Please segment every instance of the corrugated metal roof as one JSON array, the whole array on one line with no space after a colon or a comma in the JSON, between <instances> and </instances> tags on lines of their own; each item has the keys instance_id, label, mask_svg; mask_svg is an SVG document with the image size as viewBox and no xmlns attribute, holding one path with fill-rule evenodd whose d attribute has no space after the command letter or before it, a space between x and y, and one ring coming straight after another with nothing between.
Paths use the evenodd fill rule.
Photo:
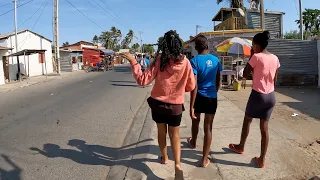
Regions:
<instances>
[{"instance_id":1,"label":"corrugated metal roof","mask_svg":"<svg viewBox=\"0 0 320 180\"><path fill-rule=\"evenodd\" d=\"M22 33L27 32L27 31L32 33L49 41L52 42L51 40L39 34L34 32L27 29L23 29L25 30L18 30L17 33L18 34ZM8 33L0 34L0 40L3 39L5 39L11 36L14 36L15 34L15 32L10 32Z\"/></svg>"}]
</instances>

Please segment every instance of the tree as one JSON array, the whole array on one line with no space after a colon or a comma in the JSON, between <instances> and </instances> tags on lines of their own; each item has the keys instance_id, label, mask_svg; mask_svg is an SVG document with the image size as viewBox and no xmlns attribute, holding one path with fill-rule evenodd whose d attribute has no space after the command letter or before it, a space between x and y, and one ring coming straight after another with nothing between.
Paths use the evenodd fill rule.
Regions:
<instances>
[{"instance_id":1,"label":"tree","mask_svg":"<svg viewBox=\"0 0 320 180\"><path fill-rule=\"evenodd\" d=\"M138 43L136 43L132 45L131 50L133 52L137 52L139 50L140 46Z\"/></svg>"},{"instance_id":2,"label":"tree","mask_svg":"<svg viewBox=\"0 0 320 180\"><path fill-rule=\"evenodd\" d=\"M319 31L320 25L320 10L318 9L305 9L302 14L303 14L303 23L305 31L313 36L315 36L320 35L320 29ZM299 28L300 26L300 20L296 20L296 23L299 24Z\"/></svg>"},{"instance_id":3,"label":"tree","mask_svg":"<svg viewBox=\"0 0 320 180\"><path fill-rule=\"evenodd\" d=\"M96 34L93 38L92 42L95 44L98 44L99 42L99 38Z\"/></svg>"},{"instance_id":4,"label":"tree","mask_svg":"<svg viewBox=\"0 0 320 180\"><path fill-rule=\"evenodd\" d=\"M233 8L244 8L244 4L243 0L217 0L217 4L219 4L223 2L228 2L230 7Z\"/></svg>"},{"instance_id":5,"label":"tree","mask_svg":"<svg viewBox=\"0 0 320 180\"><path fill-rule=\"evenodd\" d=\"M62 44L63 47L66 46L70 45L69 44L69 42L66 42Z\"/></svg>"},{"instance_id":6,"label":"tree","mask_svg":"<svg viewBox=\"0 0 320 180\"><path fill-rule=\"evenodd\" d=\"M300 39L300 35L298 31L296 30L292 30L290 31L285 33L284 38L287 39Z\"/></svg>"},{"instance_id":7,"label":"tree","mask_svg":"<svg viewBox=\"0 0 320 180\"><path fill-rule=\"evenodd\" d=\"M153 54L155 51L152 44L143 44L142 48L143 46L142 50L143 48L143 53Z\"/></svg>"},{"instance_id":8,"label":"tree","mask_svg":"<svg viewBox=\"0 0 320 180\"><path fill-rule=\"evenodd\" d=\"M134 36L133 30L129 30L129 31L126 36L122 41L121 43L121 47L124 49L128 49L130 44L131 44L132 41Z\"/></svg>"}]
</instances>

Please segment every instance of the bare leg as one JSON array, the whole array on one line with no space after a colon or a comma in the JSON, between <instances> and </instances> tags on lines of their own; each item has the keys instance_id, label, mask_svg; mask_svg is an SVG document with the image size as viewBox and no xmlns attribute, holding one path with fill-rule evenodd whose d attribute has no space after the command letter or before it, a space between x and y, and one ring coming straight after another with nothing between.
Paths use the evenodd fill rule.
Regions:
<instances>
[{"instance_id":1,"label":"bare leg","mask_svg":"<svg viewBox=\"0 0 320 180\"><path fill-rule=\"evenodd\" d=\"M198 118L196 119L192 119L192 125L191 129L192 135L192 141L191 139L190 144L194 147L196 147L196 143L199 130L199 125L201 117L201 114L196 114L194 115Z\"/></svg>"},{"instance_id":2,"label":"bare leg","mask_svg":"<svg viewBox=\"0 0 320 180\"><path fill-rule=\"evenodd\" d=\"M246 115L245 115L242 128L241 138L240 143L239 145L235 145L235 148L239 151L244 151L244 147L248 136L250 130L250 126L253 118L249 117Z\"/></svg>"},{"instance_id":3,"label":"bare leg","mask_svg":"<svg viewBox=\"0 0 320 180\"><path fill-rule=\"evenodd\" d=\"M204 139L203 152L202 167L205 167L209 162L208 155L209 157L210 150L212 139L212 126L215 114L205 114L204 127Z\"/></svg>"},{"instance_id":4,"label":"bare leg","mask_svg":"<svg viewBox=\"0 0 320 180\"><path fill-rule=\"evenodd\" d=\"M169 134L171 142L172 149L175 163L175 171L177 172L181 171L181 161L180 163L181 155L181 146L179 130L180 128L178 125L177 127L169 126Z\"/></svg>"},{"instance_id":5,"label":"bare leg","mask_svg":"<svg viewBox=\"0 0 320 180\"><path fill-rule=\"evenodd\" d=\"M268 121L266 120L260 119L260 123L261 139L261 152L260 157L259 159L261 164L264 164L265 160L265 158L269 142L268 124Z\"/></svg>"},{"instance_id":6,"label":"bare leg","mask_svg":"<svg viewBox=\"0 0 320 180\"><path fill-rule=\"evenodd\" d=\"M161 158L162 163L167 163L168 161L167 147L166 140L167 129L167 125L163 123L159 124L157 124L158 130L158 140L160 151L161 151L162 159Z\"/></svg>"}]
</instances>

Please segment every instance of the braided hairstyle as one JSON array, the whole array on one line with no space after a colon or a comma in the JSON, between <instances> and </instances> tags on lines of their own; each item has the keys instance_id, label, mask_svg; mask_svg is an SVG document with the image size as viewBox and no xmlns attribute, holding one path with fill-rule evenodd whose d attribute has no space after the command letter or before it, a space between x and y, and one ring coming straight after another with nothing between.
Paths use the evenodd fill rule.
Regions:
<instances>
[{"instance_id":1,"label":"braided hairstyle","mask_svg":"<svg viewBox=\"0 0 320 180\"><path fill-rule=\"evenodd\" d=\"M171 59L172 61L173 59L174 63L181 61L181 54L183 50L183 47L182 42L179 36L176 32L177 31L170 30L164 34L164 36L160 42L158 42L158 49L157 53L159 54L161 50L160 65L160 71L163 72L166 67L170 62Z\"/></svg>"}]
</instances>

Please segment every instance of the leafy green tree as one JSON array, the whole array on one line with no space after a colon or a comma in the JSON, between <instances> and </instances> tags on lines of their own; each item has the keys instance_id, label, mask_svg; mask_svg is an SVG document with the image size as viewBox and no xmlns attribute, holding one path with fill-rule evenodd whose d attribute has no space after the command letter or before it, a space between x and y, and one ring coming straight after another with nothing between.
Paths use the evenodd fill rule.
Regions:
<instances>
[{"instance_id":1,"label":"leafy green tree","mask_svg":"<svg viewBox=\"0 0 320 180\"><path fill-rule=\"evenodd\" d=\"M133 44L131 48L131 52L137 52L139 50L140 46L138 43L134 43L136 44Z\"/></svg>"},{"instance_id":2,"label":"leafy green tree","mask_svg":"<svg viewBox=\"0 0 320 180\"><path fill-rule=\"evenodd\" d=\"M290 31L285 33L284 38L287 39L300 39L300 35L298 31L296 30L292 30Z\"/></svg>"},{"instance_id":3,"label":"leafy green tree","mask_svg":"<svg viewBox=\"0 0 320 180\"><path fill-rule=\"evenodd\" d=\"M65 42L61 45L64 47L64 46L68 46L69 44L69 42Z\"/></svg>"},{"instance_id":4,"label":"leafy green tree","mask_svg":"<svg viewBox=\"0 0 320 180\"><path fill-rule=\"evenodd\" d=\"M244 4L243 0L217 0L217 4L219 4L223 2L228 2L230 7L233 8L244 8Z\"/></svg>"},{"instance_id":5,"label":"leafy green tree","mask_svg":"<svg viewBox=\"0 0 320 180\"><path fill-rule=\"evenodd\" d=\"M99 42L99 38L96 34L93 38L92 42L95 44L98 44Z\"/></svg>"},{"instance_id":6,"label":"leafy green tree","mask_svg":"<svg viewBox=\"0 0 320 180\"><path fill-rule=\"evenodd\" d=\"M319 31L320 25L320 10L318 9L305 9L302 14L303 14L303 21L304 29L307 33L308 34L313 35L311 36L316 36L320 35L320 29ZM300 20L296 20L296 23L299 24L299 28L300 26Z\"/></svg>"},{"instance_id":7,"label":"leafy green tree","mask_svg":"<svg viewBox=\"0 0 320 180\"><path fill-rule=\"evenodd\" d=\"M142 50L143 48L143 53L153 54L155 52L154 48L152 44L143 44L142 48L143 46Z\"/></svg>"},{"instance_id":8,"label":"leafy green tree","mask_svg":"<svg viewBox=\"0 0 320 180\"><path fill-rule=\"evenodd\" d=\"M122 41L121 43L121 47L124 49L128 49L130 44L131 44L132 41L134 36L133 30L129 30L129 31L126 36Z\"/></svg>"}]
</instances>

